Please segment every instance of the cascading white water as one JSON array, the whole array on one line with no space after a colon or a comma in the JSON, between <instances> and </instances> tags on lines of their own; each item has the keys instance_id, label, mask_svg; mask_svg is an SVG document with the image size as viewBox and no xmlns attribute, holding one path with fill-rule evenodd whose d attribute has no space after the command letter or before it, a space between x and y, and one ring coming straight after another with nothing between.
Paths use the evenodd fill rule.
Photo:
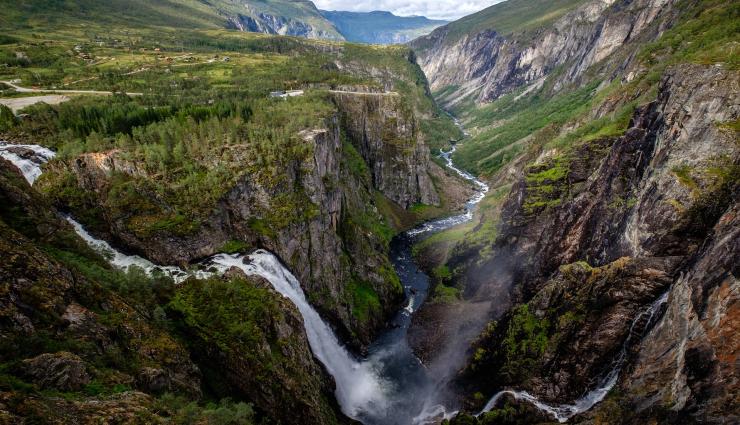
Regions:
<instances>
[{"instance_id":1,"label":"cascading white water","mask_svg":"<svg viewBox=\"0 0 740 425\"><path fill-rule=\"evenodd\" d=\"M374 371L370 362L359 363L341 344L331 329L309 304L298 281L280 262L273 254L263 250L259 250L248 256L219 254L202 263L208 267L192 270L184 270L178 267L157 265L142 257L122 253L103 240L98 239L89 234L82 225L70 217L66 218L81 238L87 242L89 246L107 258L113 266L125 270L136 266L150 275L161 274L171 277L178 284L190 277L203 278L222 274L232 267L237 267L249 275L264 277L276 291L292 301L302 315L309 342L313 353L323 364L336 381L337 386L336 395L344 413L353 418L382 409L386 404L384 397L383 382ZM0 156L12 162L23 174L31 185L42 174L41 165L54 157L54 152L38 145L11 145L1 141L0 148ZM20 149L25 149L34 153L27 158L21 157L16 152Z\"/></svg>"},{"instance_id":2,"label":"cascading white water","mask_svg":"<svg viewBox=\"0 0 740 425\"><path fill-rule=\"evenodd\" d=\"M259 276L267 280L277 292L292 301L301 314L313 354L318 358L334 378L337 384L336 395L344 413L351 417L384 408L385 402L383 395L382 381L372 369L369 363L360 363L342 346L330 327L326 324L308 302L298 281L281 263L274 255L264 250L258 250L248 256L240 255L218 254L203 262L206 270L188 271L172 266L165 267L156 265L147 260L137 256L130 256L117 251L106 242L92 237L79 223L69 218L79 235L92 247L108 257L114 266L124 269L134 266L144 269L148 274L161 273L170 276L179 283L190 277L205 278L216 275L221 275L233 267L238 268L248 275Z\"/></svg>"},{"instance_id":3,"label":"cascading white water","mask_svg":"<svg viewBox=\"0 0 740 425\"><path fill-rule=\"evenodd\" d=\"M174 266L159 266L142 257L134 255L127 255L115 249L106 241L95 238L87 232L81 224L70 217L66 217L67 221L72 225L77 233L89 246L102 255L115 267L126 270L133 266L141 268L150 276L157 274L162 274L171 277L176 283L180 283L193 275L197 277L204 278L209 276L208 272L200 271L187 271Z\"/></svg>"},{"instance_id":4,"label":"cascading white water","mask_svg":"<svg viewBox=\"0 0 740 425\"><path fill-rule=\"evenodd\" d=\"M128 255L116 250L105 241L93 238L79 223L68 217L77 232L91 247L107 257L114 266L125 270L133 266L141 268L150 275L160 273L170 276L177 282L181 282L190 277L205 278L216 275L221 275L233 267L239 268L248 275L259 276L267 280L277 292L292 301L301 314L313 354L319 359L336 381L337 386L336 395L344 413L351 417L381 409L385 404L382 381L368 363L359 362L342 346L330 327L326 324L308 302L298 281L281 263L274 255L264 250L259 250L247 256L241 255L218 254L203 262L204 270L190 271L171 266L159 266L141 257Z\"/></svg>"},{"instance_id":5,"label":"cascading white water","mask_svg":"<svg viewBox=\"0 0 740 425\"><path fill-rule=\"evenodd\" d=\"M525 391L506 390L496 393L476 416L480 416L492 410L503 396L507 394L512 396L517 400L524 400L532 404L540 410L549 414L561 423L565 422L573 416L587 411L597 404L601 402L616 384L623 366L626 360L629 347L635 334L634 329L642 320L645 316L649 316L644 327L650 327L657 313L667 301L670 291L667 291L646 309L641 312L633 321L630 327L628 335L624 342L618 355L612 362L612 366L610 370L601 380L598 386L571 404L550 405L540 401L536 397Z\"/></svg>"},{"instance_id":6,"label":"cascading white water","mask_svg":"<svg viewBox=\"0 0 740 425\"><path fill-rule=\"evenodd\" d=\"M5 141L0 141L0 156L10 162L18 168L29 183L33 185L37 178L42 174L41 165L54 157L55 153L49 149L38 145L16 144L10 144ZM22 151L28 151L32 155L23 155Z\"/></svg>"},{"instance_id":7,"label":"cascading white water","mask_svg":"<svg viewBox=\"0 0 740 425\"><path fill-rule=\"evenodd\" d=\"M208 262L225 271L232 267L237 267L249 275L258 275L268 280L277 291L291 300L301 313L313 353L324 365L335 380L337 385L336 395L344 413L351 417L355 418L362 414L383 409L386 403L382 381L372 368L370 362L359 362L341 345L331 329L308 302L298 280L285 268L275 256L265 250L259 250L246 257L223 254L211 258Z\"/></svg>"}]
</instances>

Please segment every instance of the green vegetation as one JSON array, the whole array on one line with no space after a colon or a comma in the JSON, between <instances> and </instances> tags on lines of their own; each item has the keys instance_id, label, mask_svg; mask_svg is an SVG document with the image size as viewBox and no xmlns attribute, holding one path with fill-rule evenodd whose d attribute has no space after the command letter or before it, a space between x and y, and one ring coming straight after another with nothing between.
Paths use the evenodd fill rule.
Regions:
<instances>
[{"instance_id":1,"label":"green vegetation","mask_svg":"<svg viewBox=\"0 0 740 425\"><path fill-rule=\"evenodd\" d=\"M205 343L214 345L224 352L230 352L238 346L248 347L257 345L267 338L265 331L281 313L276 296L267 289L259 288L250 282L239 279L227 281L215 278L207 280L190 281L179 290L167 307L175 314L179 316L188 329L196 330ZM244 355L255 361L253 357L259 355L255 352L247 351ZM208 299L207 304L202 301Z\"/></svg>"},{"instance_id":2,"label":"green vegetation","mask_svg":"<svg viewBox=\"0 0 740 425\"><path fill-rule=\"evenodd\" d=\"M586 1L584 0L509 0L492 6L479 12L465 17L448 25L448 38L452 43L467 35L474 35L482 31L491 30L503 35L509 35L513 33L519 35L546 26Z\"/></svg>"},{"instance_id":3,"label":"green vegetation","mask_svg":"<svg viewBox=\"0 0 740 425\"><path fill-rule=\"evenodd\" d=\"M370 284L361 281L353 280L348 286L348 290L352 297L352 313L356 319L363 323L368 321L371 317L379 315L382 310L378 295Z\"/></svg>"},{"instance_id":4,"label":"green vegetation","mask_svg":"<svg viewBox=\"0 0 740 425\"><path fill-rule=\"evenodd\" d=\"M251 404L240 402L235 402L228 398L224 399L217 403L209 403L202 405L183 397L171 394L165 394L156 400L156 410L163 412L175 424L181 424L204 423L215 425L251 425L259 422L256 420L254 410Z\"/></svg>"},{"instance_id":5,"label":"green vegetation","mask_svg":"<svg viewBox=\"0 0 740 425\"><path fill-rule=\"evenodd\" d=\"M657 41L646 46L641 50L640 59L656 70L662 70L671 65L678 63L690 62L708 64L723 63L735 70L740 66L740 57L737 52L737 35L740 30L740 5L735 2L727 2L720 0L705 0L701 2L685 2L681 4L683 20L679 24L665 32Z\"/></svg>"},{"instance_id":6,"label":"green vegetation","mask_svg":"<svg viewBox=\"0 0 740 425\"><path fill-rule=\"evenodd\" d=\"M502 344L506 354L506 365L501 372L505 375L512 376L524 376L531 371L547 348L549 338L548 334L551 326L550 322L546 319L537 318L530 310L526 303L513 310L513 315L509 323L508 330Z\"/></svg>"},{"instance_id":7,"label":"green vegetation","mask_svg":"<svg viewBox=\"0 0 740 425\"><path fill-rule=\"evenodd\" d=\"M493 175L524 151L526 146L523 142L532 134L549 126L559 127L580 114L588 110L595 95L599 82L595 81L575 91L566 91L553 97L547 94L547 87L517 100L515 95L508 95L472 113L471 126L488 125L493 118L499 123L479 132L460 146L454 156L455 162L477 174Z\"/></svg>"},{"instance_id":8,"label":"green vegetation","mask_svg":"<svg viewBox=\"0 0 740 425\"><path fill-rule=\"evenodd\" d=\"M432 298L432 302L444 304L452 304L462 299L460 290L456 288L447 286L443 284L435 286Z\"/></svg>"},{"instance_id":9,"label":"green vegetation","mask_svg":"<svg viewBox=\"0 0 740 425\"><path fill-rule=\"evenodd\" d=\"M241 241L235 240L231 240L224 244L219 251L230 254L243 253L253 248L248 244Z\"/></svg>"},{"instance_id":10,"label":"green vegetation","mask_svg":"<svg viewBox=\"0 0 740 425\"><path fill-rule=\"evenodd\" d=\"M525 178L527 185L526 201L523 203L524 213L531 215L537 213L543 209L558 206L563 202L562 197L567 192L567 183L566 179L568 175L570 162L568 158L563 156L550 159L546 165L532 168Z\"/></svg>"},{"instance_id":11,"label":"green vegetation","mask_svg":"<svg viewBox=\"0 0 740 425\"><path fill-rule=\"evenodd\" d=\"M0 132L8 131L9 130L16 126L18 121L11 109L4 105L0 105Z\"/></svg>"}]
</instances>

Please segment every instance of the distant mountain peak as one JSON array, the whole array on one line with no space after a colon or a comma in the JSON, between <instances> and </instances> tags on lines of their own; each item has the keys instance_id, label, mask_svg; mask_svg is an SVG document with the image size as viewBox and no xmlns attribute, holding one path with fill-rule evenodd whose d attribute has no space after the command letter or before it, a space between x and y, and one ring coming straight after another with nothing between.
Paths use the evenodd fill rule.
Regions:
<instances>
[{"instance_id":1,"label":"distant mountain peak","mask_svg":"<svg viewBox=\"0 0 740 425\"><path fill-rule=\"evenodd\" d=\"M369 12L335 11L321 11L322 15L331 22L348 41L364 43L381 44L392 44L405 43L421 36L428 34L436 28L449 23L442 20L434 20L421 16L398 16L389 11L376 10Z\"/></svg>"}]
</instances>

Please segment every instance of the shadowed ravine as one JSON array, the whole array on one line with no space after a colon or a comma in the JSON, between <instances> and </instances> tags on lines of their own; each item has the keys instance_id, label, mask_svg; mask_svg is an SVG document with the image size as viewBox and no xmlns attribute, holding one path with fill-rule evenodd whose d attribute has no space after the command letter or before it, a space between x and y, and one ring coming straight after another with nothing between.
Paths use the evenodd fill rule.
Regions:
<instances>
[{"instance_id":1,"label":"shadowed ravine","mask_svg":"<svg viewBox=\"0 0 740 425\"><path fill-rule=\"evenodd\" d=\"M370 347L366 359L357 358L344 347L331 329L308 302L299 282L275 255L264 250L258 250L249 255L216 255L187 270L172 266L159 266L142 257L122 253L103 240L95 238L71 217L67 218L81 238L97 251L105 255L114 266L124 270L135 265L151 275L158 273L168 275L179 283L192 276L202 278L223 274L234 266L248 275L257 275L269 281L273 288L291 301L300 311L313 354L336 380L336 397L345 414L368 425L400 425L436 423L457 413L446 404L445 387L447 374L436 370L433 376L414 354L408 343L407 334L413 313L418 310L427 298L430 278L416 265L411 252L415 241L471 220L476 206L485 196L488 186L471 175L455 167L451 158L454 148L441 154L448 167L462 177L475 183L479 190L466 205L466 213L428 222L395 237L391 244L391 258L407 295L407 306L397 313L389 329ZM588 410L601 401L616 383L627 356L627 350L634 335L634 327L646 318L645 328L651 325L660 309L666 303L667 293L634 319L629 335L608 373L601 379L596 387L571 404L555 405L545 404L526 391L504 390L494 395L478 415L492 410L505 394L526 401L561 422ZM31 185L41 174L41 165L54 157L54 152L37 145L22 145L22 148L35 152L33 157L21 157L12 151L12 146L0 141L0 156L13 163Z\"/></svg>"},{"instance_id":2,"label":"shadowed ravine","mask_svg":"<svg viewBox=\"0 0 740 425\"><path fill-rule=\"evenodd\" d=\"M465 214L429 222L396 237L391 243L391 258L407 294L407 305L395 317L390 328L371 346L365 359L357 359L342 345L333 332L308 302L298 281L276 256L261 249L249 255L216 255L187 270L178 267L157 265L142 257L122 253L105 241L96 238L87 232L82 225L70 217L66 217L80 237L94 249L106 256L113 266L123 269L139 267L149 274L165 274L179 283L192 276L200 278L223 274L232 267L239 268L248 275L257 275L269 281L274 289L293 302L302 315L308 338L313 353L335 379L337 386L336 395L344 413L368 425L425 423L427 419L438 418L445 410L443 406L434 404L438 394L438 381L430 378L426 370L408 345L407 334L413 312L421 306L427 295L429 279L416 265L411 254L411 248L415 240L471 220L474 208L483 198L489 187L467 173L454 167L451 158L452 151L441 154L449 168L478 186L479 191L467 204ZM37 145L22 145L35 154L32 158L22 158L9 150L12 146L1 142L0 156L16 165L31 185L42 174L41 165L55 156L52 151Z\"/></svg>"},{"instance_id":3,"label":"shadowed ravine","mask_svg":"<svg viewBox=\"0 0 740 425\"><path fill-rule=\"evenodd\" d=\"M223 274L234 266L248 275L259 276L269 281L275 290L290 300L300 311L313 354L336 380L336 397L345 414L368 425L401 425L435 423L456 413L447 406L444 392L446 371L435 370L433 377L414 354L408 343L407 334L413 313L421 307L428 295L429 279L415 262L411 252L414 242L435 233L472 220L475 207L485 196L488 186L471 175L455 167L451 158L454 148L441 154L448 167L462 177L475 183L479 190L466 205L466 213L425 223L394 238L391 244L391 258L407 295L407 306L397 313L389 329L370 347L366 359L357 358L344 347L331 329L308 302L299 282L275 255L264 250L258 250L249 255L216 255L187 270L172 266L159 266L142 257L122 253L106 242L90 235L83 226L71 217L67 218L81 238L118 268L139 267L151 275L158 273L170 276L177 284L192 276L202 278ZM478 415L492 410L505 394L526 401L561 422L588 410L601 401L616 383L627 356L627 351L635 335L634 328L643 322L646 329L651 325L668 297L666 293L634 319L629 334L608 373L600 379L596 387L585 393L583 397L569 404L551 405L544 403L526 391L504 390L494 395ZM31 185L41 174L41 165L55 156L53 151L36 145L18 145L35 155L22 157L13 152L12 146L0 141L0 156L14 164Z\"/></svg>"}]
</instances>

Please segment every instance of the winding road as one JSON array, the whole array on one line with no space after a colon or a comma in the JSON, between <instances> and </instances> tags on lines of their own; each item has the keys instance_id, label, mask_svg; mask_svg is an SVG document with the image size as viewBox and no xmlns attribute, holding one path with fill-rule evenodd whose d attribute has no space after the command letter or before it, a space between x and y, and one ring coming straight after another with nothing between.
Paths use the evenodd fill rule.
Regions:
<instances>
[{"instance_id":1,"label":"winding road","mask_svg":"<svg viewBox=\"0 0 740 425\"><path fill-rule=\"evenodd\" d=\"M9 81L0 81L2 83L14 89L18 92L23 93L44 93L67 94L83 94L106 95L111 95L114 93L110 91L86 90L48 89L44 89L28 88L19 86L13 82ZM126 94L130 96L142 96L144 93L127 92Z\"/></svg>"}]
</instances>

